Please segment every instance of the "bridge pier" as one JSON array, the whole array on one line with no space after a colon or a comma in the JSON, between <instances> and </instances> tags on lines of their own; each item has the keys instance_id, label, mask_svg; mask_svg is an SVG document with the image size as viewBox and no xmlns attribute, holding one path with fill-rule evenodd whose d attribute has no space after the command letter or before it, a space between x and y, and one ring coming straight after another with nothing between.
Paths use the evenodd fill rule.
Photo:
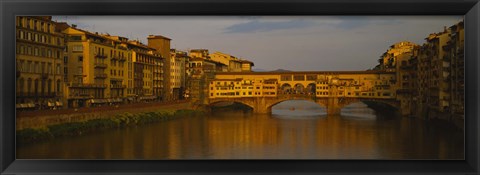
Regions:
<instances>
[{"instance_id":1,"label":"bridge pier","mask_svg":"<svg viewBox=\"0 0 480 175\"><path fill-rule=\"evenodd\" d=\"M326 109L327 107L327 115L340 115L341 108L339 102L339 98L335 97L329 97L328 99Z\"/></svg>"},{"instance_id":2,"label":"bridge pier","mask_svg":"<svg viewBox=\"0 0 480 175\"><path fill-rule=\"evenodd\" d=\"M341 108L337 106L330 106L332 107L328 107L327 110L327 115L340 115L341 111Z\"/></svg>"}]
</instances>

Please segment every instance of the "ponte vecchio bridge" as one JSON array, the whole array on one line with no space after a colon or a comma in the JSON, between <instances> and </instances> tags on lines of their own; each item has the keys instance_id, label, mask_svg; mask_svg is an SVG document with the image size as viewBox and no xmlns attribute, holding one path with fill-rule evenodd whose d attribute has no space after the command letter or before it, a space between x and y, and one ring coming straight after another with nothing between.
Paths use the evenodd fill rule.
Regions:
<instances>
[{"instance_id":1,"label":"ponte vecchio bridge","mask_svg":"<svg viewBox=\"0 0 480 175\"><path fill-rule=\"evenodd\" d=\"M335 115L340 113L341 108L349 104L362 101L369 101L387 104L398 109L400 106L400 102L396 100L395 87L396 78L394 72L376 71L305 71L303 72L227 72L217 73L214 80L209 82L208 91L208 105L214 105L221 102L235 102L244 104L251 107L255 113L267 114L271 112L271 107L283 101L294 100L306 100L314 102L326 108L329 115Z\"/></svg>"}]
</instances>

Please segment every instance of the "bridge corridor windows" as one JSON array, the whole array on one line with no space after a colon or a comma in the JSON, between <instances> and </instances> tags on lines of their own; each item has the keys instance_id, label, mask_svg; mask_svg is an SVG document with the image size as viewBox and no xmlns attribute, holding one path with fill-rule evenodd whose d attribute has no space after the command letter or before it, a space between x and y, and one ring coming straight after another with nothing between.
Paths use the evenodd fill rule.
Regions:
<instances>
[{"instance_id":1,"label":"bridge corridor windows","mask_svg":"<svg viewBox=\"0 0 480 175\"><path fill-rule=\"evenodd\" d=\"M290 94L292 90L292 88L290 84L286 83L282 85L281 88L281 92L284 94Z\"/></svg>"},{"instance_id":2,"label":"bridge corridor windows","mask_svg":"<svg viewBox=\"0 0 480 175\"><path fill-rule=\"evenodd\" d=\"M295 85L294 88L294 94L305 94L305 87L301 84L299 83Z\"/></svg>"}]
</instances>

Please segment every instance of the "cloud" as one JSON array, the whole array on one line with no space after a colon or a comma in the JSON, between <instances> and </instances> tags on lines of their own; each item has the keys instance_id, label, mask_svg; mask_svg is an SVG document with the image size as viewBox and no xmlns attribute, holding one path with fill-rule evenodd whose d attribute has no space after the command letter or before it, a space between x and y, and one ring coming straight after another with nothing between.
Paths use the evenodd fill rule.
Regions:
<instances>
[{"instance_id":1,"label":"cloud","mask_svg":"<svg viewBox=\"0 0 480 175\"><path fill-rule=\"evenodd\" d=\"M341 21L335 25L333 25L337 28L349 30L347 29L355 29L371 25L396 25L404 23L402 21L390 18L380 17L360 16L342 16L340 17L336 17Z\"/></svg>"},{"instance_id":2,"label":"cloud","mask_svg":"<svg viewBox=\"0 0 480 175\"><path fill-rule=\"evenodd\" d=\"M277 21L261 21L256 19L245 23L235 24L225 28L225 33L246 33L265 32L269 31L299 28L304 28L309 27L314 25L314 23L310 21L300 20Z\"/></svg>"}]
</instances>

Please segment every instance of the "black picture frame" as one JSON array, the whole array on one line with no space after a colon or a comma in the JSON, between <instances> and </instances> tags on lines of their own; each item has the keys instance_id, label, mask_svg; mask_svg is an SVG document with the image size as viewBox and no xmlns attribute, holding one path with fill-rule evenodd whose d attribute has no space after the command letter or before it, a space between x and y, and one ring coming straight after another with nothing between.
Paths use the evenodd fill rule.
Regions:
<instances>
[{"instance_id":1,"label":"black picture frame","mask_svg":"<svg viewBox=\"0 0 480 175\"><path fill-rule=\"evenodd\" d=\"M1 19L0 24L0 51L1 55L0 64L0 105L0 170L1 174L183 174L339 174L479 174L480 170L479 119L479 89L478 85L480 80L479 68L480 48L479 44L480 40L479 30L480 26L480 4L478 0L323 0L232 0L228 1L216 0L199 1L189 0L179 0L175 1L167 0L154 1L148 0L105 0L101 1L87 0L83 1L75 0L15 0L0 0ZM394 160L390 161L374 160L156 160L152 161L114 160L15 160L15 65L15 40L15 15L465 15L465 63L466 70L465 135L465 160L406 160L402 161Z\"/></svg>"}]
</instances>

